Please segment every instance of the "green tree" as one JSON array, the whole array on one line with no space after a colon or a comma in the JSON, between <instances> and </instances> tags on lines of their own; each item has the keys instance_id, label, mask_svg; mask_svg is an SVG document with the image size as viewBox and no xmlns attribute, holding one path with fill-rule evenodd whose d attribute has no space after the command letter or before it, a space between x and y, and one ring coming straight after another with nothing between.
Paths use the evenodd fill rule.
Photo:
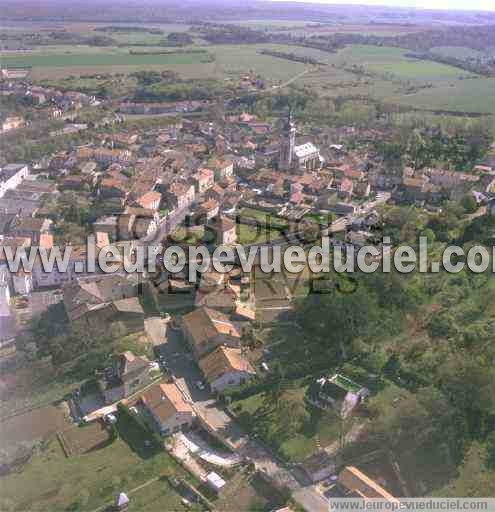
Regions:
<instances>
[{"instance_id":1,"label":"green tree","mask_svg":"<svg viewBox=\"0 0 495 512\"><path fill-rule=\"evenodd\" d=\"M467 194L462 198L461 202L462 206L467 214L471 214L477 211L478 207L477 203L473 195L471 194Z\"/></svg>"}]
</instances>

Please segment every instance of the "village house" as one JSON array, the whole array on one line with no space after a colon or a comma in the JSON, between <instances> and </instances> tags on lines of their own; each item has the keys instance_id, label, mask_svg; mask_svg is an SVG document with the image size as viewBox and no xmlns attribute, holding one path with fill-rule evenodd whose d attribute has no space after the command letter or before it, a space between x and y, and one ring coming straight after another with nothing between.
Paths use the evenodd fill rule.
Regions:
<instances>
[{"instance_id":1,"label":"village house","mask_svg":"<svg viewBox=\"0 0 495 512\"><path fill-rule=\"evenodd\" d=\"M241 333L240 328L233 322L225 314L207 307L201 307L190 313L184 315L182 322L185 337L191 348L196 359L196 361L219 346L224 345L234 348L240 348Z\"/></svg>"},{"instance_id":2,"label":"village house","mask_svg":"<svg viewBox=\"0 0 495 512\"><path fill-rule=\"evenodd\" d=\"M144 209L151 210L157 210L159 209L162 197L160 193L155 191L149 191L139 197L135 202Z\"/></svg>"},{"instance_id":3,"label":"village house","mask_svg":"<svg viewBox=\"0 0 495 512\"><path fill-rule=\"evenodd\" d=\"M153 429L163 436L168 435L189 427L193 424L195 418L195 414L192 408L184 399L177 386L173 383L162 383L154 385L150 388L140 397L139 402L143 407L151 421L150 422Z\"/></svg>"},{"instance_id":4,"label":"village house","mask_svg":"<svg viewBox=\"0 0 495 512\"><path fill-rule=\"evenodd\" d=\"M212 238L215 244L219 246L222 245L231 245L236 243L237 239L236 226L235 222L231 220L227 217L223 215L219 215L211 220L211 222L206 226L207 230L212 234Z\"/></svg>"},{"instance_id":5,"label":"village house","mask_svg":"<svg viewBox=\"0 0 495 512\"><path fill-rule=\"evenodd\" d=\"M339 473L338 480L338 487L343 490L344 496L350 498L360 498L367 500L380 499L400 507L400 501L392 495L376 482L370 478L357 468L353 466L347 466Z\"/></svg>"},{"instance_id":6,"label":"village house","mask_svg":"<svg viewBox=\"0 0 495 512\"><path fill-rule=\"evenodd\" d=\"M157 228L157 222L158 216L156 211L135 207L127 207L123 213L118 216L117 223L117 227L116 240L130 240L142 238L154 232Z\"/></svg>"},{"instance_id":7,"label":"village house","mask_svg":"<svg viewBox=\"0 0 495 512\"><path fill-rule=\"evenodd\" d=\"M97 378L98 386L105 400L105 403L110 404L123 399L131 395L150 382L150 362L145 356L137 356L128 350L126 352L112 356L112 360L111 365L102 372L97 372Z\"/></svg>"},{"instance_id":8,"label":"village house","mask_svg":"<svg viewBox=\"0 0 495 512\"><path fill-rule=\"evenodd\" d=\"M32 271L32 280L35 288L41 288L61 286L87 274L87 254L86 247L80 246L70 246L71 251L67 269L60 269L56 263L51 269L45 269L39 256L35 259ZM76 267L80 270L76 273Z\"/></svg>"},{"instance_id":9,"label":"village house","mask_svg":"<svg viewBox=\"0 0 495 512\"><path fill-rule=\"evenodd\" d=\"M63 191L66 190L80 191L85 189L89 191L91 186L91 179L88 179L86 176L72 175L62 179L59 185L59 190Z\"/></svg>"},{"instance_id":10,"label":"village house","mask_svg":"<svg viewBox=\"0 0 495 512\"><path fill-rule=\"evenodd\" d=\"M354 187L353 192L356 197L362 198L366 198L370 195L371 191L371 186L369 182L365 181L354 182Z\"/></svg>"},{"instance_id":11,"label":"village house","mask_svg":"<svg viewBox=\"0 0 495 512\"><path fill-rule=\"evenodd\" d=\"M82 146L77 149L76 155L79 160L94 160L100 163L105 164L117 163L126 164L131 158L131 152L126 149L93 148L86 146Z\"/></svg>"},{"instance_id":12,"label":"village house","mask_svg":"<svg viewBox=\"0 0 495 512\"><path fill-rule=\"evenodd\" d=\"M206 199L211 199L215 200L221 204L222 203L226 193L226 190L221 186L217 183L215 185L206 191L205 196Z\"/></svg>"},{"instance_id":13,"label":"village house","mask_svg":"<svg viewBox=\"0 0 495 512\"><path fill-rule=\"evenodd\" d=\"M339 199L346 201L350 200L352 197L354 186L353 182L349 179L345 177L337 184L337 188L338 194Z\"/></svg>"},{"instance_id":14,"label":"village house","mask_svg":"<svg viewBox=\"0 0 495 512\"><path fill-rule=\"evenodd\" d=\"M111 177L102 179L98 187L97 194L103 198L117 198L123 200L127 197L128 193L129 193L127 180L124 180Z\"/></svg>"},{"instance_id":15,"label":"village house","mask_svg":"<svg viewBox=\"0 0 495 512\"><path fill-rule=\"evenodd\" d=\"M121 163L125 164L130 160L131 156L131 152L129 150L121 149L123 150L102 148L98 148L94 150L93 157L96 161L104 164L115 163Z\"/></svg>"},{"instance_id":16,"label":"village house","mask_svg":"<svg viewBox=\"0 0 495 512\"><path fill-rule=\"evenodd\" d=\"M137 296L137 290L133 284L123 277L116 274L99 276L97 278L85 279L79 278L76 282L66 285L63 290L63 299L66 312L70 321L93 332L105 331L111 323L118 322L127 334L144 330L144 312Z\"/></svg>"},{"instance_id":17,"label":"village house","mask_svg":"<svg viewBox=\"0 0 495 512\"><path fill-rule=\"evenodd\" d=\"M351 180L355 181L359 181L365 178L365 173L354 166L349 164L343 164L336 167L330 166L329 168L334 174L336 178L341 179L345 177Z\"/></svg>"},{"instance_id":18,"label":"village house","mask_svg":"<svg viewBox=\"0 0 495 512\"><path fill-rule=\"evenodd\" d=\"M111 135L111 140L113 145L122 146L129 146L135 143L138 138L138 133L133 133L121 132L119 133L115 133Z\"/></svg>"},{"instance_id":19,"label":"village house","mask_svg":"<svg viewBox=\"0 0 495 512\"><path fill-rule=\"evenodd\" d=\"M36 246L40 245L40 240L44 234L49 234L50 232L52 222L51 219L22 216L16 216L16 217L11 224L10 230L10 234L15 237L29 237L31 240L31 244Z\"/></svg>"},{"instance_id":20,"label":"village house","mask_svg":"<svg viewBox=\"0 0 495 512\"><path fill-rule=\"evenodd\" d=\"M231 314L235 312L240 298L240 287L229 283L223 283L219 285L211 288L205 287L202 283L196 291L194 304L196 308L204 306L223 312L227 314Z\"/></svg>"},{"instance_id":21,"label":"village house","mask_svg":"<svg viewBox=\"0 0 495 512\"><path fill-rule=\"evenodd\" d=\"M215 158L209 162L209 166L214 172L214 176L216 181L220 181L222 179L233 175L234 169L234 165L232 161L228 159Z\"/></svg>"},{"instance_id":22,"label":"village house","mask_svg":"<svg viewBox=\"0 0 495 512\"><path fill-rule=\"evenodd\" d=\"M330 378L323 377L318 379L309 386L307 393L307 400L314 406L323 409L332 408L340 417L345 418L349 416L354 410L369 394L369 390L357 384L350 379L340 374L336 374Z\"/></svg>"},{"instance_id":23,"label":"village house","mask_svg":"<svg viewBox=\"0 0 495 512\"><path fill-rule=\"evenodd\" d=\"M218 272L211 269L201 274L201 279L198 287L196 291L194 305L198 307L206 306L227 314L235 313L238 303L241 297L241 280L240 275L233 279L230 274Z\"/></svg>"},{"instance_id":24,"label":"village house","mask_svg":"<svg viewBox=\"0 0 495 512\"><path fill-rule=\"evenodd\" d=\"M191 178L194 184L196 193L199 194L203 194L214 185L214 177L215 177L214 173L211 169L205 168L201 168L194 174L193 174Z\"/></svg>"},{"instance_id":25,"label":"village house","mask_svg":"<svg viewBox=\"0 0 495 512\"><path fill-rule=\"evenodd\" d=\"M217 216L219 212L219 204L215 199L210 199L200 204L194 213L194 220L196 224L205 224L213 218Z\"/></svg>"},{"instance_id":26,"label":"village house","mask_svg":"<svg viewBox=\"0 0 495 512\"><path fill-rule=\"evenodd\" d=\"M195 196L195 191L194 186L189 184L184 181L175 181L169 185L164 195L169 210L184 209L190 206L194 200Z\"/></svg>"},{"instance_id":27,"label":"village house","mask_svg":"<svg viewBox=\"0 0 495 512\"><path fill-rule=\"evenodd\" d=\"M26 92L26 97L31 99L33 103L37 105L41 105L47 101L47 97L42 88L32 88Z\"/></svg>"},{"instance_id":28,"label":"village house","mask_svg":"<svg viewBox=\"0 0 495 512\"><path fill-rule=\"evenodd\" d=\"M252 378L256 373L249 361L242 354L241 349L220 346L199 360L199 366L212 390L219 393L228 387L237 386Z\"/></svg>"}]
</instances>

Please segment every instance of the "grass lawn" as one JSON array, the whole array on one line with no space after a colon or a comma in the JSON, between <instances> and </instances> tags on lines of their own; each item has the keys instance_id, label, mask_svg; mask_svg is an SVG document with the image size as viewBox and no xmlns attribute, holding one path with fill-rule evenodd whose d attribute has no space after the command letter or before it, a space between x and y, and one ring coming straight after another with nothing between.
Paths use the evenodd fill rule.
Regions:
<instances>
[{"instance_id":1,"label":"grass lawn","mask_svg":"<svg viewBox=\"0 0 495 512\"><path fill-rule=\"evenodd\" d=\"M203 226L196 226L193 228L188 228L181 226L172 233L170 237L174 242L179 243L184 243L194 245L200 244L203 240L205 236L205 231Z\"/></svg>"},{"instance_id":2,"label":"grass lawn","mask_svg":"<svg viewBox=\"0 0 495 512\"><path fill-rule=\"evenodd\" d=\"M338 418L331 412L324 413L306 404L304 400L307 386L300 383L287 391L282 395L282 400L288 400L296 407L304 407L307 417L302 426L295 434L285 435L286 417L276 414L272 405L268 407L262 392L241 400L232 401L231 407L244 427L257 434L285 460L293 462L300 462L315 453L320 449L333 443L339 439L340 423Z\"/></svg>"},{"instance_id":3,"label":"grass lawn","mask_svg":"<svg viewBox=\"0 0 495 512\"><path fill-rule=\"evenodd\" d=\"M86 454L66 459L57 439L53 439L37 453L32 458L20 471L1 478L0 483L0 492L3 499L13 503L16 510L31 511L91 510L110 503L118 492L127 492L162 474L185 476L184 472L166 452L152 448L144 449L142 432L138 432L133 426L125 425L120 428L121 436L109 445ZM186 509L182 506L180 496L168 486L166 482L160 481L137 493L138 504L133 505L133 510L157 510L168 510L181 511ZM152 507L146 506L149 498Z\"/></svg>"},{"instance_id":4,"label":"grass lawn","mask_svg":"<svg viewBox=\"0 0 495 512\"><path fill-rule=\"evenodd\" d=\"M255 220L262 224L263 226L268 225L279 228L285 228L288 224L287 220L286 220L264 211L251 208L242 208L239 212L240 219L246 218Z\"/></svg>"},{"instance_id":5,"label":"grass lawn","mask_svg":"<svg viewBox=\"0 0 495 512\"><path fill-rule=\"evenodd\" d=\"M167 481L161 479L151 483L129 495L130 503L128 510L130 512L167 512L171 510L177 511L188 510L193 512L205 510L200 504L196 504L190 507L186 508L181 504L181 499Z\"/></svg>"},{"instance_id":6,"label":"grass lawn","mask_svg":"<svg viewBox=\"0 0 495 512\"><path fill-rule=\"evenodd\" d=\"M270 240L275 240L281 238L280 231L275 229L266 229L266 227L258 226L251 226L243 224L239 224L236 226L237 238L238 243L243 244L247 244L264 243Z\"/></svg>"}]
</instances>

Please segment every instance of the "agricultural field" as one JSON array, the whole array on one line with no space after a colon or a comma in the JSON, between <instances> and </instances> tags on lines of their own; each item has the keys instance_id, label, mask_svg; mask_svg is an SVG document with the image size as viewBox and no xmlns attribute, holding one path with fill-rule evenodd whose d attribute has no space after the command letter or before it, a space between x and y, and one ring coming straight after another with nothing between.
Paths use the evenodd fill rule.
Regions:
<instances>
[{"instance_id":1,"label":"agricultural field","mask_svg":"<svg viewBox=\"0 0 495 512\"><path fill-rule=\"evenodd\" d=\"M102 52L100 53L74 53L34 53L23 55L14 56L8 55L2 57L3 64L7 66L46 67L82 67L109 66L113 67L128 66L149 66L158 65L162 66L201 63L208 62L208 53L182 53L156 54L139 54Z\"/></svg>"},{"instance_id":2,"label":"agricultural field","mask_svg":"<svg viewBox=\"0 0 495 512\"><path fill-rule=\"evenodd\" d=\"M441 110L459 112L469 112L485 114L495 113L494 79L475 75L459 68L431 61L412 59L405 56L409 51L398 48L355 45L344 48L335 54L330 54L330 65L313 70L299 79L297 83L315 88L321 96L336 97L344 95L362 96L426 110Z\"/></svg>"},{"instance_id":3,"label":"agricultural field","mask_svg":"<svg viewBox=\"0 0 495 512\"><path fill-rule=\"evenodd\" d=\"M398 96L393 96L388 98L391 102L395 102L415 107L419 109L455 111L458 112L470 112L486 114L491 114L495 113L495 78L479 78L477 79L464 80L449 84L439 85L432 88L422 90L413 94Z\"/></svg>"},{"instance_id":4,"label":"agricultural field","mask_svg":"<svg viewBox=\"0 0 495 512\"><path fill-rule=\"evenodd\" d=\"M9 28L9 33L22 33L29 30L57 29L84 36L104 35L116 39L118 46L58 45L33 46L29 53L6 52L0 56L2 64L14 66L32 66L31 76L34 80L58 83L65 89L75 81L97 74L129 74L140 70L173 71L183 78L214 78L218 80L236 78L247 70L252 70L265 78L271 86L293 81L294 85L312 88L319 95L331 98L350 96L384 101L429 110L443 110L486 114L495 112L495 99L493 93L493 79L478 76L456 67L426 60L420 60L408 57L409 51L401 48L363 45L351 45L334 53L290 45L274 44L240 45L231 44L225 45L206 44L197 38L193 48L206 50L206 53L183 53L132 55L129 51L173 51L173 49L155 45L169 33L186 31L191 27L185 24L141 25L146 28L163 30L163 34L154 34L144 31L103 31L95 29L108 25L125 27L126 24L56 23L41 27L33 23ZM271 31L297 30L325 32L388 33L414 32L426 28L421 26L366 25L310 24L300 21L269 20L247 20L239 23L253 28ZM436 47L431 51L447 56L459 58L476 57L480 52L461 47ZM316 66L261 54L264 49L313 58L323 64ZM125 94L132 88L134 80L120 81L119 89ZM102 81L79 85L89 91L96 90ZM118 85L105 81L104 86L114 88Z\"/></svg>"},{"instance_id":5,"label":"agricultural field","mask_svg":"<svg viewBox=\"0 0 495 512\"><path fill-rule=\"evenodd\" d=\"M286 45L210 45L196 48L207 50L203 53L183 53L132 55L128 51L168 51L173 52L173 48L157 47L145 47L133 48L125 47L53 46L39 47L28 53L8 52L0 56L2 63L8 66L32 66L32 77L39 80L58 79L81 75L91 75L97 73L129 73L143 69L168 70L175 71L185 78L219 78L236 77L250 69L275 82L287 80L309 68L306 64L259 54L260 50L267 49L312 56L322 60L328 58L329 54L311 49L293 47Z\"/></svg>"},{"instance_id":6,"label":"agricultural field","mask_svg":"<svg viewBox=\"0 0 495 512\"><path fill-rule=\"evenodd\" d=\"M366 45L352 45L338 51L333 60L336 64L348 68L355 66L363 66L365 70L377 74L394 76L401 79L412 80L442 81L446 79L453 79L468 75L467 72L455 67L430 61L420 60L407 57L408 50L392 47L385 47Z\"/></svg>"}]
</instances>

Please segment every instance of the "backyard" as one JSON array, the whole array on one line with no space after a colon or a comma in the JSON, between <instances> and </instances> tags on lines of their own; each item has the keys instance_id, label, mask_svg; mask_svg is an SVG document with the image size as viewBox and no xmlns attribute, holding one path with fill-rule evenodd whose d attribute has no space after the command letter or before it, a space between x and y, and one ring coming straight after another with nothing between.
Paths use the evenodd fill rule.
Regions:
<instances>
[{"instance_id":1,"label":"backyard","mask_svg":"<svg viewBox=\"0 0 495 512\"><path fill-rule=\"evenodd\" d=\"M118 493L130 491L149 481L162 475L184 477L185 473L166 452L153 446L145 447L143 432L128 422L119 420L118 430L121 436L110 444L81 455L67 458L64 453L58 440L53 438L38 449L27 463L16 471L0 479L0 492L3 501L1 509L56 511L65 510L91 510L111 504ZM158 479L141 491L136 489L136 504L131 491L131 510L141 510L139 503L149 504L149 496L153 496L151 510L166 510L181 511L186 509L181 502L181 497L163 479Z\"/></svg>"},{"instance_id":2,"label":"backyard","mask_svg":"<svg viewBox=\"0 0 495 512\"><path fill-rule=\"evenodd\" d=\"M307 404L304 399L308 386L298 380L290 388L283 391L278 403L274 400L269 391L256 393L246 398L231 401L231 408L235 413L243 426L256 434L262 439L284 459L290 462L301 462L321 449L334 443L338 442L342 426L346 433L351 427L354 420L347 420L343 425L337 415L330 411L323 412ZM298 423L291 426L288 419L291 415L299 419Z\"/></svg>"}]
</instances>

